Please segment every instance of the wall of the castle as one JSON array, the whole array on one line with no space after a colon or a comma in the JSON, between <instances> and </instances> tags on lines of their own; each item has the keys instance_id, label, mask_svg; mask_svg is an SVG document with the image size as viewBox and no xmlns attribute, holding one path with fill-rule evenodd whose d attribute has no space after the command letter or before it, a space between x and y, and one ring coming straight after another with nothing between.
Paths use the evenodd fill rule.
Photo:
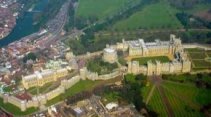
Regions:
<instances>
[{"instance_id":1,"label":"wall of the castle","mask_svg":"<svg viewBox=\"0 0 211 117\"><path fill-rule=\"evenodd\" d=\"M149 76L154 74L158 75L163 74L180 73L183 73L190 72L191 68L191 63L192 62L188 61L184 64L180 63L182 62L178 62L170 63L172 62L164 63L149 63L146 65L139 65L138 61L131 61L133 62L128 62L128 73L138 74L142 73L141 74L147 75Z\"/></svg>"},{"instance_id":2,"label":"wall of the castle","mask_svg":"<svg viewBox=\"0 0 211 117\"><path fill-rule=\"evenodd\" d=\"M62 81L60 86L57 88L45 94L44 94L37 96L32 97L32 100L21 100L13 96L8 96L0 94L0 98L1 97L3 98L5 103L10 103L20 108L22 112L23 111L24 111L28 108L35 107L39 107L40 104L46 104L48 100L50 100L60 95L65 92L65 89L67 89L71 87L75 84L80 81L81 77L79 76L74 76L74 77L68 80L66 80Z\"/></svg>"},{"instance_id":3,"label":"wall of the castle","mask_svg":"<svg viewBox=\"0 0 211 117\"><path fill-rule=\"evenodd\" d=\"M76 83L80 81L81 77L78 75L76 76L75 76L68 80L62 80L61 84L64 88L65 86L65 89L67 89L71 87L76 84Z\"/></svg>"}]
</instances>

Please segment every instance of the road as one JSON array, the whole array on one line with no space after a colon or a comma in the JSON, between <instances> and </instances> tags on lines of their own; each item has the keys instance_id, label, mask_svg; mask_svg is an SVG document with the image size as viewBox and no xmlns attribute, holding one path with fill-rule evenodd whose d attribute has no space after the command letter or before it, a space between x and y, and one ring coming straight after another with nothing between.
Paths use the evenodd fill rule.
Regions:
<instances>
[{"instance_id":1,"label":"road","mask_svg":"<svg viewBox=\"0 0 211 117\"><path fill-rule=\"evenodd\" d=\"M55 18L58 20L60 20L59 22L59 26L57 26L57 29L51 32L52 36L49 38L48 39L43 46L43 47L48 48L54 43L58 40L60 39L60 35L62 31L64 26L66 23L68 16L68 11L69 5L71 1L72 0L68 0L61 8L59 12Z\"/></svg>"}]
</instances>

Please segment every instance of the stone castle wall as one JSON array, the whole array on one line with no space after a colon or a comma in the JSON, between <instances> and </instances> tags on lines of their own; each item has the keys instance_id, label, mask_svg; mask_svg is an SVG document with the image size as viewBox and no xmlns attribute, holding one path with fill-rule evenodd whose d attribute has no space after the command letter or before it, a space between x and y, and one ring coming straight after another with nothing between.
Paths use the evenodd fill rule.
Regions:
<instances>
[{"instance_id":1,"label":"stone castle wall","mask_svg":"<svg viewBox=\"0 0 211 117\"><path fill-rule=\"evenodd\" d=\"M48 103L46 102L60 95L65 92L66 89L70 88L81 80L89 79L90 80L106 80L114 78L122 74L121 73L119 70L116 70L111 73L103 75L99 75L95 73L87 71L85 67L85 73L83 77L83 72L80 73L80 75L75 76L67 80L67 79L61 81L61 85L57 88L45 94L33 96L32 99L33 100L21 100L13 96L5 95L0 94L0 97L2 97L5 104L6 103L10 103L16 106L22 110L20 111L24 111L28 108L35 107L41 107L39 106ZM79 70L82 71L84 70ZM83 78L84 77L86 78Z\"/></svg>"},{"instance_id":2,"label":"stone castle wall","mask_svg":"<svg viewBox=\"0 0 211 117\"><path fill-rule=\"evenodd\" d=\"M61 85L57 88L45 94L33 96L32 99L33 100L21 100L13 96L6 95L2 95L1 93L0 97L2 97L4 101L4 103L10 103L16 106L22 110L20 111L24 111L28 108L35 107L39 107L41 103L41 105L43 105L47 103L47 101L52 99L62 94L63 93L65 93L65 89L67 89L71 87L76 84L76 83L80 81L80 76L75 76L68 80L65 80L61 81Z\"/></svg>"},{"instance_id":3,"label":"stone castle wall","mask_svg":"<svg viewBox=\"0 0 211 117\"><path fill-rule=\"evenodd\" d=\"M161 63L158 61L155 63L148 62L148 64L146 65L139 65L139 62L137 61L131 61L129 62L128 63L128 73L138 74L142 73L141 74L147 75L149 76L154 74L159 75L164 74L181 73L186 73L191 71L191 63L190 61L180 62L173 62Z\"/></svg>"},{"instance_id":4,"label":"stone castle wall","mask_svg":"<svg viewBox=\"0 0 211 117\"><path fill-rule=\"evenodd\" d=\"M95 81L96 80L108 80L116 77L121 75L122 74L120 70L118 69L112 70L114 71L108 74L98 75L99 74L94 72L88 71L86 67L85 67L81 69L80 72L82 79L85 80L86 79Z\"/></svg>"}]
</instances>

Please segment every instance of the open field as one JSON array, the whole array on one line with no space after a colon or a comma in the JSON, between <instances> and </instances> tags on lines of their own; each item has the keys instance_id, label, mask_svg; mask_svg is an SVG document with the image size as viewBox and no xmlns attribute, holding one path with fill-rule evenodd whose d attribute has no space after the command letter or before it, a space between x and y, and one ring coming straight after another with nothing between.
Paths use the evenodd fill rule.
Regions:
<instances>
[{"instance_id":1,"label":"open field","mask_svg":"<svg viewBox=\"0 0 211 117\"><path fill-rule=\"evenodd\" d=\"M121 30L134 29L140 29L145 28L149 29L160 28L171 28L175 29L177 28L181 28L182 26L181 24L175 16L175 9L174 9L167 4L167 2L162 0L158 3L147 6L142 10L133 14L133 15L126 19L118 22L112 27L115 29Z\"/></svg>"},{"instance_id":2,"label":"open field","mask_svg":"<svg viewBox=\"0 0 211 117\"><path fill-rule=\"evenodd\" d=\"M211 67L211 63L210 59L211 55L210 51L206 51L202 49L194 48L190 49L185 49L185 51L187 51L189 57L192 62L192 65L193 69L197 70L198 69L210 69Z\"/></svg>"},{"instance_id":3,"label":"open field","mask_svg":"<svg viewBox=\"0 0 211 117\"><path fill-rule=\"evenodd\" d=\"M134 3L141 1L139 0L132 0L134 1L128 0L79 0L79 4L78 8L76 12L76 17L88 18L93 17L98 19L102 19L117 13L118 12L120 12L122 8L126 8L129 4L136 4Z\"/></svg>"},{"instance_id":4,"label":"open field","mask_svg":"<svg viewBox=\"0 0 211 117\"><path fill-rule=\"evenodd\" d=\"M162 63L169 62L170 61L168 57L164 56L159 56L155 57L143 57L132 59L140 62L138 63L141 65L147 64L148 60L149 61L155 62L157 60L161 62Z\"/></svg>"}]
</instances>

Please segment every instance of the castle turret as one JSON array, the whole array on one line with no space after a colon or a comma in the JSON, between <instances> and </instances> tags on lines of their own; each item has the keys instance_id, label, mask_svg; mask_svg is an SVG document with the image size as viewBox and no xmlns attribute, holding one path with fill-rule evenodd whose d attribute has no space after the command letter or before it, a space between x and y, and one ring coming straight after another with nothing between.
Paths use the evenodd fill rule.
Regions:
<instances>
[{"instance_id":1,"label":"castle turret","mask_svg":"<svg viewBox=\"0 0 211 117\"><path fill-rule=\"evenodd\" d=\"M182 61L182 72L185 73L192 71L191 70L191 62L188 60L184 61Z\"/></svg>"},{"instance_id":2,"label":"castle turret","mask_svg":"<svg viewBox=\"0 0 211 117\"><path fill-rule=\"evenodd\" d=\"M147 75L149 76L153 75L153 63L150 61L148 61L147 64Z\"/></svg>"},{"instance_id":3,"label":"castle turret","mask_svg":"<svg viewBox=\"0 0 211 117\"><path fill-rule=\"evenodd\" d=\"M86 79L87 69L85 66L84 68L80 69L80 76L82 80L85 80Z\"/></svg>"},{"instance_id":4,"label":"castle turret","mask_svg":"<svg viewBox=\"0 0 211 117\"><path fill-rule=\"evenodd\" d=\"M139 62L137 61L132 61L131 68L132 73L135 74L139 74Z\"/></svg>"},{"instance_id":5,"label":"castle turret","mask_svg":"<svg viewBox=\"0 0 211 117\"><path fill-rule=\"evenodd\" d=\"M156 61L156 75L161 75L161 68L162 70L161 66L161 62L160 61Z\"/></svg>"},{"instance_id":6,"label":"castle turret","mask_svg":"<svg viewBox=\"0 0 211 117\"><path fill-rule=\"evenodd\" d=\"M103 60L106 62L113 63L117 61L117 53L115 49L108 47L104 49L103 56Z\"/></svg>"}]
</instances>

